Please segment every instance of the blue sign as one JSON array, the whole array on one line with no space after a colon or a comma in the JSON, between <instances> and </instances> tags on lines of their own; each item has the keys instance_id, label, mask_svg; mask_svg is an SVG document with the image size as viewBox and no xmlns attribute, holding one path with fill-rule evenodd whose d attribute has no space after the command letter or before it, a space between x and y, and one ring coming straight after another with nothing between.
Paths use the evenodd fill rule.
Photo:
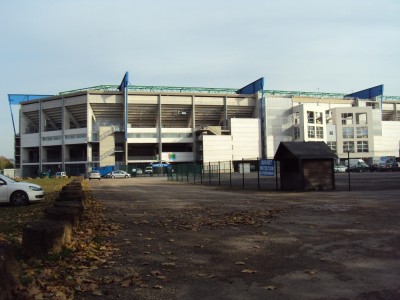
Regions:
<instances>
[{"instance_id":1,"label":"blue sign","mask_svg":"<svg viewBox=\"0 0 400 300\"><path fill-rule=\"evenodd\" d=\"M261 160L260 161L259 170L260 176L275 176L275 167L274 160L263 159Z\"/></svg>"},{"instance_id":2,"label":"blue sign","mask_svg":"<svg viewBox=\"0 0 400 300\"><path fill-rule=\"evenodd\" d=\"M153 167L168 167L171 165L168 163L160 163L154 164L155 163L151 164Z\"/></svg>"}]
</instances>

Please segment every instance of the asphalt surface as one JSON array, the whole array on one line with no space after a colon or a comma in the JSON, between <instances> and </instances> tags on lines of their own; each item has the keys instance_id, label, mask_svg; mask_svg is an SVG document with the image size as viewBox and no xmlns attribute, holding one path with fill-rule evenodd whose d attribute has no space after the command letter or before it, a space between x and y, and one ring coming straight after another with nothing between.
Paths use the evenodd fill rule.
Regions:
<instances>
[{"instance_id":1,"label":"asphalt surface","mask_svg":"<svg viewBox=\"0 0 400 300\"><path fill-rule=\"evenodd\" d=\"M398 177L392 176L385 183L391 182L389 189L379 190L293 193L222 189L216 186L199 185L171 182L164 177L144 177L125 179L109 179L88 182L96 200L104 204L104 212L109 221L122 226L119 233L104 240L112 243L120 249L113 259L100 268L91 272L94 278L118 278L102 286L103 299L400 299L400 207ZM365 186L377 186L376 175L367 174L362 181ZM346 177L342 174L342 180L345 187ZM84 299L99 299L89 295Z\"/></svg>"}]
</instances>

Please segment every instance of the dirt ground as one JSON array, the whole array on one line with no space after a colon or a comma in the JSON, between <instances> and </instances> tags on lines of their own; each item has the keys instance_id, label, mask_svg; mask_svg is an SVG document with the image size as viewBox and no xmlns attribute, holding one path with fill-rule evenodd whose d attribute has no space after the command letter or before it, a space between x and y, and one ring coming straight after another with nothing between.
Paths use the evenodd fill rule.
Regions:
<instances>
[{"instance_id":1,"label":"dirt ground","mask_svg":"<svg viewBox=\"0 0 400 300\"><path fill-rule=\"evenodd\" d=\"M89 186L95 198L104 205L105 213L110 222L120 225L121 231L104 241L111 242L119 248L112 260L92 272L92 276L111 283L101 286L102 296L88 296L84 299L297 299L400 299L400 209L399 190L373 191L349 191L299 193L267 192L221 189L211 186L191 185L167 181L165 177L143 177L138 178L90 181Z\"/></svg>"}]
</instances>

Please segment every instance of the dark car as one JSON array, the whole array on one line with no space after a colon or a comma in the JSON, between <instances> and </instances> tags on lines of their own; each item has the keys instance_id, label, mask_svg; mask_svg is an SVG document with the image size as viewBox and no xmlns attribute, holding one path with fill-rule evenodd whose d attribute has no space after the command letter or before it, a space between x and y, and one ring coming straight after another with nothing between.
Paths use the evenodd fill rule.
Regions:
<instances>
[{"instance_id":1,"label":"dark car","mask_svg":"<svg viewBox=\"0 0 400 300\"><path fill-rule=\"evenodd\" d=\"M345 171L349 172L347 171L354 172L368 172L370 171L370 167L367 165L354 165L352 166Z\"/></svg>"},{"instance_id":2,"label":"dark car","mask_svg":"<svg viewBox=\"0 0 400 300\"><path fill-rule=\"evenodd\" d=\"M371 172L391 172L400 171L400 167L399 167L398 163L394 162L395 163L384 163L371 165L369 168Z\"/></svg>"}]
</instances>

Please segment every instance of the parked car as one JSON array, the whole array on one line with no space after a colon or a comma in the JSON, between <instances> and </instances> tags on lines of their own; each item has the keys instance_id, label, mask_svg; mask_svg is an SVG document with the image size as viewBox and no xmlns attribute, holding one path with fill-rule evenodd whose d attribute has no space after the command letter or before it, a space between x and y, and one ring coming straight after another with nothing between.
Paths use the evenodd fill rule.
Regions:
<instances>
[{"instance_id":1,"label":"parked car","mask_svg":"<svg viewBox=\"0 0 400 300\"><path fill-rule=\"evenodd\" d=\"M369 168L371 172L375 172L373 171L380 172L391 172L400 171L400 168L397 162L392 162L394 163L384 163L371 165Z\"/></svg>"},{"instance_id":2,"label":"parked car","mask_svg":"<svg viewBox=\"0 0 400 300\"><path fill-rule=\"evenodd\" d=\"M65 178L67 176L66 173L67 172L56 172L55 177L56 178Z\"/></svg>"},{"instance_id":3,"label":"parked car","mask_svg":"<svg viewBox=\"0 0 400 300\"><path fill-rule=\"evenodd\" d=\"M137 168L136 170L136 174L139 175L143 175L143 170L141 168Z\"/></svg>"},{"instance_id":4,"label":"parked car","mask_svg":"<svg viewBox=\"0 0 400 300\"><path fill-rule=\"evenodd\" d=\"M0 175L0 202L6 203L10 203L15 206L25 205L31 202L37 202L43 200L44 196L44 192L41 186L32 183L22 182L17 182L3 175Z\"/></svg>"},{"instance_id":5,"label":"parked car","mask_svg":"<svg viewBox=\"0 0 400 300\"><path fill-rule=\"evenodd\" d=\"M337 173L345 172L347 171L347 167L341 164L335 164L334 168L334 172Z\"/></svg>"},{"instance_id":6,"label":"parked car","mask_svg":"<svg viewBox=\"0 0 400 300\"><path fill-rule=\"evenodd\" d=\"M132 176L128 173L124 171L120 170L118 171L112 171L112 172L107 174L107 178L128 178Z\"/></svg>"},{"instance_id":7,"label":"parked car","mask_svg":"<svg viewBox=\"0 0 400 300\"><path fill-rule=\"evenodd\" d=\"M88 178L89 180L93 179L97 179L100 180L101 178L100 171L96 170L92 170L89 174Z\"/></svg>"},{"instance_id":8,"label":"parked car","mask_svg":"<svg viewBox=\"0 0 400 300\"><path fill-rule=\"evenodd\" d=\"M346 170L346 171L355 172L368 172L370 171L370 167L367 165L354 165L350 167L351 168Z\"/></svg>"},{"instance_id":9,"label":"parked car","mask_svg":"<svg viewBox=\"0 0 400 300\"><path fill-rule=\"evenodd\" d=\"M144 173L149 175L153 175L153 167L151 166L147 166L145 169Z\"/></svg>"}]
</instances>

